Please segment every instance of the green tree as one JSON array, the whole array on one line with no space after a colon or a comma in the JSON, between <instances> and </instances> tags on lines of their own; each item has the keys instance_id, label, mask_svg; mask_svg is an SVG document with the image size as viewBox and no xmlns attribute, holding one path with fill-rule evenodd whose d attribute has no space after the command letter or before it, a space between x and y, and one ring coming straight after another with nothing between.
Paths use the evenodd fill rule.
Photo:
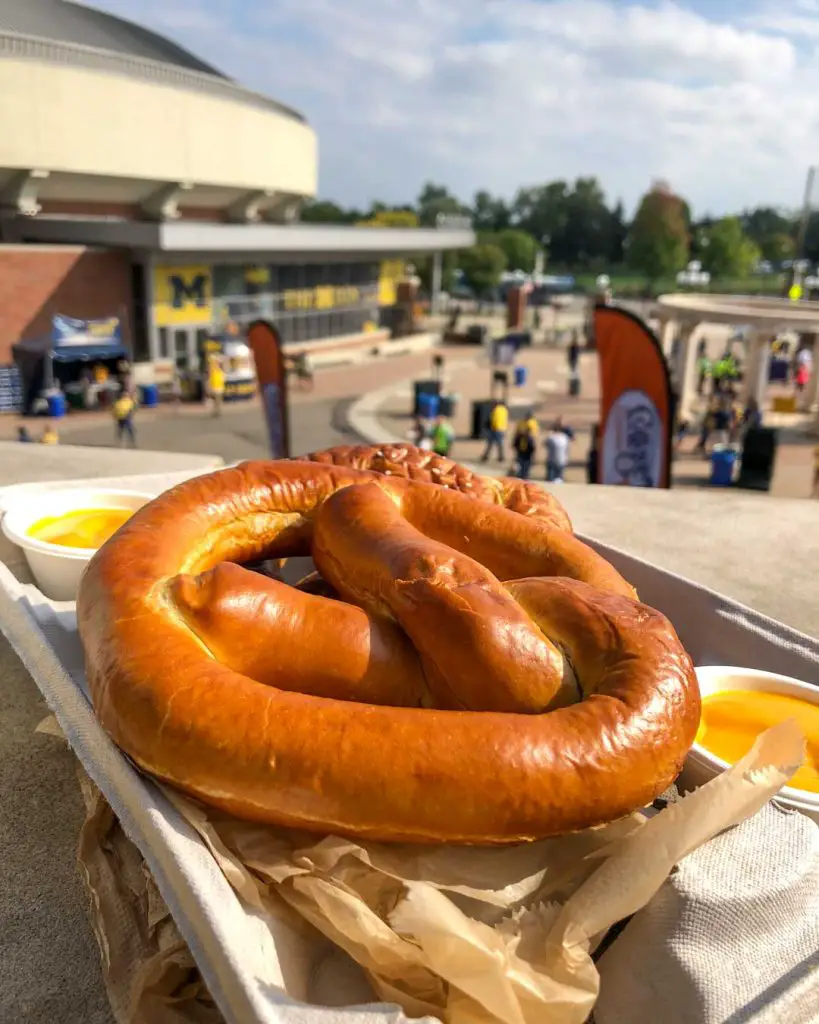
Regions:
<instances>
[{"instance_id":1,"label":"green tree","mask_svg":"<svg viewBox=\"0 0 819 1024\"><path fill-rule=\"evenodd\" d=\"M685 203L664 183L656 183L643 198L633 220L628 241L628 262L635 269L645 274L652 283L662 278L675 274L684 268L688 259L689 239L686 223Z\"/></svg>"},{"instance_id":2,"label":"green tree","mask_svg":"<svg viewBox=\"0 0 819 1024\"><path fill-rule=\"evenodd\" d=\"M796 245L793 235L785 233L780 233L767 236L759 243L763 259L778 264L794 258Z\"/></svg>"},{"instance_id":3,"label":"green tree","mask_svg":"<svg viewBox=\"0 0 819 1024\"><path fill-rule=\"evenodd\" d=\"M459 264L467 283L478 297L483 297L498 287L501 277L507 266L507 259L505 253L498 246L488 242L480 242L471 248L463 251L460 255Z\"/></svg>"},{"instance_id":4,"label":"green tree","mask_svg":"<svg viewBox=\"0 0 819 1024\"><path fill-rule=\"evenodd\" d=\"M450 250L442 253L441 262L441 289L445 292L451 292L455 283L455 278L458 262L458 253ZM421 282L422 289L427 295L431 295L432 287L433 261L432 257L426 256L421 256L414 261L416 272Z\"/></svg>"},{"instance_id":5,"label":"green tree","mask_svg":"<svg viewBox=\"0 0 819 1024\"><path fill-rule=\"evenodd\" d=\"M308 223L331 223L340 224L351 223L360 218L361 214L357 211L348 211L334 202L325 200L317 200L305 204L301 214L301 221Z\"/></svg>"},{"instance_id":6,"label":"green tree","mask_svg":"<svg viewBox=\"0 0 819 1024\"><path fill-rule=\"evenodd\" d=\"M417 202L417 211L421 225L428 227L435 227L439 214L464 215L469 215L470 211L454 196L450 194L445 186L427 182L423 188Z\"/></svg>"},{"instance_id":7,"label":"green tree","mask_svg":"<svg viewBox=\"0 0 819 1024\"><path fill-rule=\"evenodd\" d=\"M743 277L750 273L760 258L760 249L757 244L747 237L743 230L739 217L724 217L711 228L707 236L708 243L703 252L703 266L716 278Z\"/></svg>"},{"instance_id":8,"label":"green tree","mask_svg":"<svg viewBox=\"0 0 819 1024\"><path fill-rule=\"evenodd\" d=\"M781 235L795 237L797 226L796 219L772 207L759 207L752 210L746 210L739 216L744 231L747 236L764 250L765 241ZM765 258L771 259L774 257L766 256Z\"/></svg>"},{"instance_id":9,"label":"green tree","mask_svg":"<svg viewBox=\"0 0 819 1024\"><path fill-rule=\"evenodd\" d=\"M615 266L619 266L625 260L625 243L628 236L628 228L623 201L619 200L611 212L609 244L607 256L610 263Z\"/></svg>"},{"instance_id":10,"label":"green tree","mask_svg":"<svg viewBox=\"0 0 819 1024\"><path fill-rule=\"evenodd\" d=\"M536 255L540 247L533 237L526 232L519 229L510 228L494 234L479 235L480 241L488 243L495 246L503 251L506 258L506 264L509 270L520 270L528 274L534 270Z\"/></svg>"},{"instance_id":11,"label":"green tree","mask_svg":"<svg viewBox=\"0 0 819 1024\"><path fill-rule=\"evenodd\" d=\"M509 228L511 212L505 201L501 198L495 198L488 192L483 190L476 193L473 202L472 216L473 220L473 226L476 232L499 232Z\"/></svg>"}]
</instances>

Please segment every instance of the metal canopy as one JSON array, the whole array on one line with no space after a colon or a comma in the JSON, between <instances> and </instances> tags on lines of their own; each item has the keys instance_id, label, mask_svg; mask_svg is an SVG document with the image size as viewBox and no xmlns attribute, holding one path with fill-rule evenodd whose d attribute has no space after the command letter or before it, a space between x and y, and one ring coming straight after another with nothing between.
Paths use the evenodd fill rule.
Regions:
<instances>
[{"instance_id":1,"label":"metal canopy","mask_svg":"<svg viewBox=\"0 0 819 1024\"><path fill-rule=\"evenodd\" d=\"M303 224L287 225L250 224L213 224L198 222L149 223L112 219L91 219L41 216L35 218L15 219L10 225L21 241L42 242L144 250L175 256L212 254L222 256L285 255L294 260L321 257L386 257L393 254L407 256L467 248L475 243L474 231L464 228L385 228Z\"/></svg>"}]
</instances>

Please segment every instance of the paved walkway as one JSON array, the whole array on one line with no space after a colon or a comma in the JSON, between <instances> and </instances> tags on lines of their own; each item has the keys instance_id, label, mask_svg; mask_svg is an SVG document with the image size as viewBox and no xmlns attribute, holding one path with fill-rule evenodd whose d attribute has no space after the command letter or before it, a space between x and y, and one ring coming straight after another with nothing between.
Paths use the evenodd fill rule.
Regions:
<instances>
[{"instance_id":1,"label":"paved walkway","mask_svg":"<svg viewBox=\"0 0 819 1024\"><path fill-rule=\"evenodd\" d=\"M431 375L431 351L318 369L313 392L290 392L292 448L294 455L331 444L352 443L361 440L345 419L348 407L365 394L378 391L384 399L377 411L376 435L381 427L384 437L408 437L411 425L411 380ZM223 416L214 419L205 407L189 404L176 410L168 406L138 410L136 421L139 446L144 450L172 451L219 455L227 461L269 457L265 422L257 398L249 401L225 405ZM528 384L512 391L513 416L530 406L544 425L559 415L576 430L566 482L584 482L591 427L599 416L599 386L596 354L583 353L580 366L581 396L569 398L565 350L539 345L527 350L520 361L528 369ZM471 440L471 402L488 396L492 374L485 353L475 346L447 346L438 350L444 355L448 389L460 396L454 423L458 437L452 456L467 462L479 461L484 443ZM811 492L814 440L783 427L771 493L778 497L808 497ZM72 413L58 423L65 444L112 447L116 442L110 413ZM676 487L706 487L711 463L693 452L696 441L693 437L685 441L673 467ZM0 416L0 439L15 437L20 419ZM506 472L511 461L511 451L504 463L489 464L489 471ZM35 437L42 427L42 419L27 421ZM542 455L533 472L536 479L545 475ZM722 339L711 339L718 348Z\"/></svg>"},{"instance_id":2,"label":"paved walkway","mask_svg":"<svg viewBox=\"0 0 819 1024\"><path fill-rule=\"evenodd\" d=\"M559 415L576 433L565 481L578 483L586 481L586 463L592 426L599 419L599 374L596 354L583 352L580 362L581 395L573 399L568 393L568 370L564 349L537 346L525 351L519 361L528 371L527 385L510 391L512 420L531 407L542 425L547 425ZM475 462L481 458L484 442L471 440L471 402L489 397L492 371L485 355L473 347L447 348L448 387L458 395L457 411L453 421L457 437L452 456L460 461ZM780 442L770 494L781 497L809 497L811 492L815 438L805 436L797 429L782 426L783 419L768 413L767 420L780 428ZM376 416L386 436L408 437L413 422L411 381L406 380L384 397ZM697 438L691 437L684 441L674 463L674 487L701 487L709 485L710 461L693 452ZM540 454L533 475L536 480L545 478L545 455ZM489 466L500 471L511 464L511 450L505 461ZM771 396L783 390L771 387Z\"/></svg>"}]
</instances>

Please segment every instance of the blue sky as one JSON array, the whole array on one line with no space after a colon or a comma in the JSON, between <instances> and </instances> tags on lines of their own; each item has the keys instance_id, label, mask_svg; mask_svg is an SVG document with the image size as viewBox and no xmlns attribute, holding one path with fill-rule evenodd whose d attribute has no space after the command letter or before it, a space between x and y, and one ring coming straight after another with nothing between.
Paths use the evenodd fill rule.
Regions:
<instances>
[{"instance_id":1,"label":"blue sky","mask_svg":"<svg viewBox=\"0 0 819 1024\"><path fill-rule=\"evenodd\" d=\"M375 199L398 203L414 199L425 179L442 183L467 200L480 187L510 197L519 186L591 174L598 175L611 199L622 198L630 209L654 178L663 178L688 199L697 214L716 214L758 204L796 206L800 202L807 165L819 161L819 0L394 0L95 0L93 5L141 23L172 38L239 81L300 109L319 133L321 196L363 206Z\"/></svg>"}]
</instances>

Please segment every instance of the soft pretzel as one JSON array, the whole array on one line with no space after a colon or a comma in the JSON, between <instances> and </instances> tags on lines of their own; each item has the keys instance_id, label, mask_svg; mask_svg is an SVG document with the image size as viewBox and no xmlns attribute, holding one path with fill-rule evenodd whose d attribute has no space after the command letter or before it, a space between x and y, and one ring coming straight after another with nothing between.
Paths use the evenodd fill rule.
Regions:
<instances>
[{"instance_id":1,"label":"soft pretzel","mask_svg":"<svg viewBox=\"0 0 819 1024\"><path fill-rule=\"evenodd\" d=\"M464 493L407 478L333 465L331 457L315 461L250 463L186 482L143 508L92 558L81 583L78 618L96 714L117 743L144 769L204 801L249 819L384 840L505 843L550 836L614 819L648 803L674 779L695 736L700 701L691 663L666 618L633 600L633 591L612 566L548 516L526 515ZM311 552L322 577L347 603L289 587L235 564Z\"/></svg>"}]
</instances>

